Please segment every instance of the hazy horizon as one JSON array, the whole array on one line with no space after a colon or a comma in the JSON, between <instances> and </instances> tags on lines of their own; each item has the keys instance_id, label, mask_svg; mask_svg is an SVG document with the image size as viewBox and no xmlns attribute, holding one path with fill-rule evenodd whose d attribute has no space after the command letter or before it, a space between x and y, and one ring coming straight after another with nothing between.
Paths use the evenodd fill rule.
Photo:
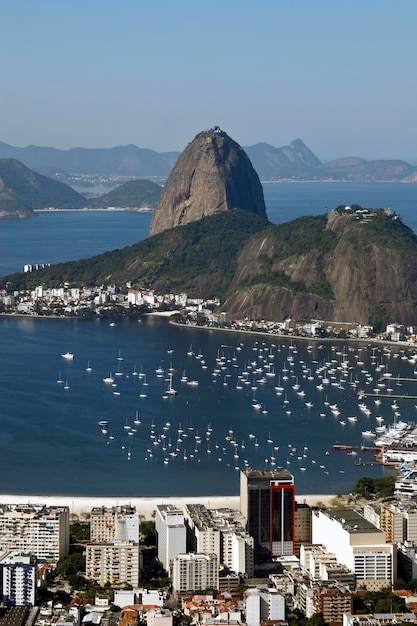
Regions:
<instances>
[{"instance_id":1,"label":"hazy horizon","mask_svg":"<svg viewBox=\"0 0 417 626\"><path fill-rule=\"evenodd\" d=\"M414 0L403 0L399 5L387 0L353 1L347 4L324 0L284 3L268 0L258 3L213 0L209 6L187 0L160 0L152 4L126 0L122 4L112 0L28 3L23 0L7 0L2 4L0 30L2 45L2 98L0 102L0 141L18 147L33 145L67 149L78 147L103 148L132 144L159 152L182 151L198 132L217 124L243 147L263 142L282 148L298 137L324 162L340 157L355 156L367 159L400 159L416 164L417 128L415 113L417 102L417 83L415 79L417 4Z\"/></svg>"}]
</instances>

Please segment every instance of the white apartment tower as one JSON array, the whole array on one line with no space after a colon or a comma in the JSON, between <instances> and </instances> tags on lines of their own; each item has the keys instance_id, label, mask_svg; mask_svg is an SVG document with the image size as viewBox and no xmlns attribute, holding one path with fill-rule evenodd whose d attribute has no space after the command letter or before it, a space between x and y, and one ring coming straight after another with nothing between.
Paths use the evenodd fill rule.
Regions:
<instances>
[{"instance_id":1,"label":"white apartment tower","mask_svg":"<svg viewBox=\"0 0 417 626\"><path fill-rule=\"evenodd\" d=\"M239 530L231 529L226 531L222 532L222 564L236 573L249 575L249 577L253 576L253 570L254 566L253 562L254 542L253 538L244 531L239 532Z\"/></svg>"},{"instance_id":2,"label":"white apartment tower","mask_svg":"<svg viewBox=\"0 0 417 626\"><path fill-rule=\"evenodd\" d=\"M19 552L9 552L2 560L0 564L2 572L2 589L3 605L7 607L14 606L34 606L36 602L37 578L37 560L35 556L30 554Z\"/></svg>"},{"instance_id":3,"label":"white apartment tower","mask_svg":"<svg viewBox=\"0 0 417 626\"><path fill-rule=\"evenodd\" d=\"M186 529L183 511L172 505L158 505L156 508L155 527L158 538L158 557L166 571L170 572L170 564L174 558L178 554L186 552Z\"/></svg>"},{"instance_id":4,"label":"white apartment tower","mask_svg":"<svg viewBox=\"0 0 417 626\"><path fill-rule=\"evenodd\" d=\"M69 507L49 507L45 505L19 504L2 504L0 508L0 550L7 551L15 551L34 554L39 560L54 564L68 554L69 550Z\"/></svg>"},{"instance_id":5,"label":"white apartment tower","mask_svg":"<svg viewBox=\"0 0 417 626\"><path fill-rule=\"evenodd\" d=\"M172 573L173 587L174 591L182 593L201 591L209 589L218 589L219 579L219 566L217 554L204 554L188 553L178 555L173 559Z\"/></svg>"}]
</instances>

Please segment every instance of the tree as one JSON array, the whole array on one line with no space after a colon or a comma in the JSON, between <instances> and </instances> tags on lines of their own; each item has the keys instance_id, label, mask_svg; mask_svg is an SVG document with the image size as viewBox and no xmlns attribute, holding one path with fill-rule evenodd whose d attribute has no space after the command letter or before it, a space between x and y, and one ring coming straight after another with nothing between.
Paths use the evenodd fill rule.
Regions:
<instances>
[{"instance_id":1,"label":"tree","mask_svg":"<svg viewBox=\"0 0 417 626\"><path fill-rule=\"evenodd\" d=\"M77 521L70 524L70 533L71 543L75 543L79 541L84 541L90 539L90 525L86 521L85 523Z\"/></svg>"},{"instance_id":2,"label":"tree","mask_svg":"<svg viewBox=\"0 0 417 626\"><path fill-rule=\"evenodd\" d=\"M156 545L156 537L155 522L148 520L146 521L140 521L140 533L143 544L147 546L152 546Z\"/></svg>"},{"instance_id":3,"label":"tree","mask_svg":"<svg viewBox=\"0 0 417 626\"><path fill-rule=\"evenodd\" d=\"M326 626L327 623L325 621L322 613L315 613L312 617L308 619L306 623L307 623L308 626Z\"/></svg>"},{"instance_id":4,"label":"tree","mask_svg":"<svg viewBox=\"0 0 417 626\"><path fill-rule=\"evenodd\" d=\"M367 499L374 495L374 483L372 478L362 477L357 482L354 486L352 492L363 497Z\"/></svg>"},{"instance_id":5,"label":"tree","mask_svg":"<svg viewBox=\"0 0 417 626\"><path fill-rule=\"evenodd\" d=\"M55 570L55 575L62 575L66 577L77 574L80 572L85 572L86 566L86 560L84 556L80 553L73 553L67 557L62 560L57 566Z\"/></svg>"}]
</instances>

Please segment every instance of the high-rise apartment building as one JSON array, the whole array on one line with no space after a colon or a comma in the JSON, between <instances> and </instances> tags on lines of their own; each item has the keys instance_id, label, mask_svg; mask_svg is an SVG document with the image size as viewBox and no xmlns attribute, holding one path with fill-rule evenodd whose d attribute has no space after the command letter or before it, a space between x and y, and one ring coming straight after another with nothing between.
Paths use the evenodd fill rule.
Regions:
<instances>
[{"instance_id":1,"label":"high-rise apartment building","mask_svg":"<svg viewBox=\"0 0 417 626\"><path fill-rule=\"evenodd\" d=\"M172 572L173 590L182 593L218 589L219 581L219 566L217 554L202 554L188 553L186 554L180 554L175 557L173 561Z\"/></svg>"},{"instance_id":2,"label":"high-rise apartment building","mask_svg":"<svg viewBox=\"0 0 417 626\"><path fill-rule=\"evenodd\" d=\"M184 513L185 523L188 531L187 538L187 550L199 553L214 553L218 556L219 564L234 572L253 577L253 550L254 540L245 530L246 521L240 511L229 508L207 509L203 504L189 504L184 506Z\"/></svg>"},{"instance_id":3,"label":"high-rise apartment building","mask_svg":"<svg viewBox=\"0 0 417 626\"><path fill-rule=\"evenodd\" d=\"M3 605L7 607L14 606L34 606L36 602L37 578L37 558L33 555L20 552L9 552L2 560L0 564L2 572L2 587Z\"/></svg>"},{"instance_id":4,"label":"high-rise apartment building","mask_svg":"<svg viewBox=\"0 0 417 626\"><path fill-rule=\"evenodd\" d=\"M186 543L186 527L184 521L184 512L177 507L172 505L157 505L156 509L155 526L157 537L158 557L166 571L170 572L170 564L175 556L181 553L185 553L187 548Z\"/></svg>"},{"instance_id":5,"label":"high-rise apartment building","mask_svg":"<svg viewBox=\"0 0 417 626\"><path fill-rule=\"evenodd\" d=\"M90 540L93 542L107 542L116 539L123 541L130 541L139 542L139 516L135 508L129 505L106 507L94 507L91 512L90 523Z\"/></svg>"},{"instance_id":6,"label":"high-rise apartment building","mask_svg":"<svg viewBox=\"0 0 417 626\"><path fill-rule=\"evenodd\" d=\"M295 496L294 477L286 470L281 469L273 470L254 470L248 469L241 472L240 489L240 506L247 523L247 531L254 539L254 556L255 566L268 560L273 556L290 555L294 553L295 531Z\"/></svg>"},{"instance_id":7,"label":"high-rise apartment building","mask_svg":"<svg viewBox=\"0 0 417 626\"><path fill-rule=\"evenodd\" d=\"M16 551L34 554L40 560L53 564L57 564L59 560L65 557L69 551L69 508L64 506L60 507L48 507L44 505L20 504L2 504L0 508L0 550L9 551Z\"/></svg>"},{"instance_id":8,"label":"high-rise apartment building","mask_svg":"<svg viewBox=\"0 0 417 626\"><path fill-rule=\"evenodd\" d=\"M119 541L114 542L87 544L86 549L86 577L96 581L103 587L107 582L116 587L126 583L134 588L139 584L140 564L140 552L139 543Z\"/></svg>"}]
</instances>

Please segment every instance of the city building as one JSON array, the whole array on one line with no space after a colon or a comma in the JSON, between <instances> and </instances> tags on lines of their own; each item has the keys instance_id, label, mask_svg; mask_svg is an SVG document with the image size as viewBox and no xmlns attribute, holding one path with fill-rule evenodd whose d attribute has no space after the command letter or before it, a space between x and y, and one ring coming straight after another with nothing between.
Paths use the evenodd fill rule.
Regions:
<instances>
[{"instance_id":1,"label":"city building","mask_svg":"<svg viewBox=\"0 0 417 626\"><path fill-rule=\"evenodd\" d=\"M352 593L347 589L339 585L335 585L331 587L321 586L315 586L313 593L313 598L314 608L316 613L322 613L325 622L330 626L342 626L343 622L343 615L346 613L351 614L353 608Z\"/></svg>"},{"instance_id":2,"label":"city building","mask_svg":"<svg viewBox=\"0 0 417 626\"><path fill-rule=\"evenodd\" d=\"M311 544L311 507L304 503L296 503L295 513L294 536L295 547L294 548L294 552L298 557L300 554L300 546L303 544Z\"/></svg>"},{"instance_id":3,"label":"city building","mask_svg":"<svg viewBox=\"0 0 417 626\"><path fill-rule=\"evenodd\" d=\"M201 504L189 504L184 507L184 516L188 531L188 536L187 549L194 552L201 553L215 553L220 561L221 555L221 534L219 528L213 522L211 511Z\"/></svg>"},{"instance_id":4,"label":"city building","mask_svg":"<svg viewBox=\"0 0 417 626\"><path fill-rule=\"evenodd\" d=\"M294 477L286 470L281 469L273 470L248 470L241 471L240 490L240 503L241 511L246 520L248 533L254 538L254 560L255 566L268 560L272 557L293 554L295 546L295 496Z\"/></svg>"},{"instance_id":5,"label":"city building","mask_svg":"<svg viewBox=\"0 0 417 626\"><path fill-rule=\"evenodd\" d=\"M37 578L37 560L35 556L31 554L20 552L10 552L1 560L0 564L2 575L2 587L3 605L7 607L12 606L36 606Z\"/></svg>"},{"instance_id":6,"label":"city building","mask_svg":"<svg viewBox=\"0 0 417 626\"><path fill-rule=\"evenodd\" d=\"M406 582L417 579L417 546L413 543L405 542L397 545L397 576Z\"/></svg>"},{"instance_id":7,"label":"city building","mask_svg":"<svg viewBox=\"0 0 417 626\"><path fill-rule=\"evenodd\" d=\"M136 588L139 582L140 568L140 552L139 543L120 541L113 541L115 542L91 543L86 545L86 578L95 580L103 587L107 582L116 587L126 583Z\"/></svg>"},{"instance_id":8,"label":"city building","mask_svg":"<svg viewBox=\"0 0 417 626\"><path fill-rule=\"evenodd\" d=\"M117 539L124 541L130 541L139 542L139 516L135 508L129 505L124 506L104 507L94 507L91 512L90 521L90 538L91 542L108 542Z\"/></svg>"},{"instance_id":9,"label":"city building","mask_svg":"<svg viewBox=\"0 0 417 626\"><path fill-rule=\"evenodd\" d=\"M406 541L412 542L417 541L417 506L415 502L411 500L403 500L381 505L380 518L380 527L385 533L387 542L391 542L396 543Z\"/></svg>"},{"instance_id":10,"label":"city building","mask_svg":"<svg viewBox=\"0 0 417 626\"><path fill-rule=\"evenodd\" d=\"M131 605L140 605L158 607L163 607L164 597L162 591L155 589L133 588L128 590L122 589L118 589L114 591L114 596L113 601L116 606L123 607Z\"/></svg>"},{"instance_id":11,"label":"city building","mask_svg":"<svg viewBox=\"0 0 417 626\"><path fill-rule=\"evenodd\" d=\"M187 549L187 535L183 511L172 505L159 505L156 507L155 526L157 534L157 543L158 557L166 571L170 572L170 564L175 556L181 553L185 553Z\"/></svg>"},{"instance_id":12,"label":"city building","mask_svg":"<svg viewBox=\"0 0 417 626\"><path fill-rule=\"evenodd\" d=\"M159 608L157 609L151 609L147 611L146 620L147 626L173 626L173 614L169 609Z\"/></svg>"},{"instance_id":13,"label":"city building","mask_svg":"<svg viewBox=\"0 0 417 626\"><path fill-rule=\"evenodd\" d=\"M60 559L64 558L69 553L69 507L49 507L45 505L19 504L1 504L0 509L0 550L7 551L15 551L34 554L38 561L42 561L56 565Z\"/></svg>"},{"instance_id":14,"label":"city building","mask_svg":"<svg viewBox=\"0 0 417 626\"><path fill-rule=\"evenodd\" d=\"M252 588L247 590L245 594L246 616L246 622L248 626L259 626L263 622L269 622L284 621L286 613L285 597L274 588L262 589Z\"/></svg>"},{"instance_id":15,"label":"city building","mask_svg":"<svg viewBox=\"0 0 417 626\"><path fill-rule=\"evenodd\" d=\"M313 581L325 583L339 583L350 589L355 589L355 576L352 570L337 561L337 556L333 553L329 553L325 547L321 545L313 544L311 545L302 545L300 552L300 563L304 570L308 572Z\"/></svg>"},{"instance_id":16,"label":"city building","mask_svg":"<svg viewBox=\"0 0 417 626\"><path fill-rule=\"evenodd\" d=\"M216 553L220 564L226 568L237 573L249 576L253 576L253 552L254 540L245 530L246 521L240 511L230 508L207 509L203 504L193 504L184 506L185 521L187 528L187 550L202 553Z\"/></svg>"},{"instance_id":17,"label":"city building","mask_svg":"<svg viewBox=\"0 0 417 626\"><path fill-rule=\"evenodd\" d=\"M178 555L173 559L172 572L172 585L175 592L185 593L208 590L217 590L219 582L219 566L217 554L209 554L187 553Z\"/></svg>"},{"instance_id":18,"label":"city building","mask_svg":"<svg viewBox=\"0 0 417 626\"><path fill-rule=\"evenodd\" d=\"M394 581L396 570L396 553L394 545L385 541L385 533L374 526L354 510L345 509L315 510L312 516L312 543L324 545L329 552L333 552L339 562L354 572L357 587L375 591L391 586Z\"/></svg>"}]
</instances>

